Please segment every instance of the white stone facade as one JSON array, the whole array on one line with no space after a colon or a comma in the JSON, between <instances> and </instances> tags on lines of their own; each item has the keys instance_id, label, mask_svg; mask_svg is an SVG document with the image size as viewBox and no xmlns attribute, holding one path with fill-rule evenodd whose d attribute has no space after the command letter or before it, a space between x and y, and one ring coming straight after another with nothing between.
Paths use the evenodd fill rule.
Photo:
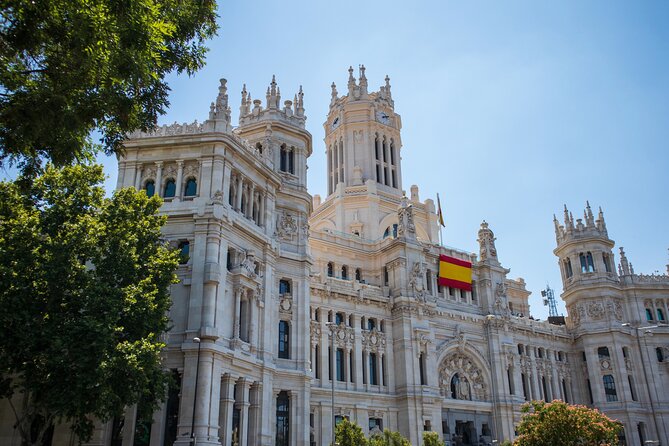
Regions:
<instances>
[{"instance_id":1,"label":"white stone facade","mask_svg":"<svg viewBox=\"0 0 669 446\"><path fill-rule=\"evenodd\" d=\"M524 279L511 279L496 249L494 233L484 221L478 231L479 253L475 254L440 246L434 201L420 199L417 185L404 196L401 172L401 118L395 111L388 77L378 91L369 92L363 66L355 78L350 68L346 94L340 95L333 83L330 109L324 124L329 195L310 197L306 183L307 158L313 153L311 135L306 131L302 91L283 104L274 78L267 91L264 107L243 89L239 125L233 129L224 80L206 122L162 127L152 134L134 134L126 143L127 154L120 160L118 186L148 189L165 197L165 238L189 255L177 273L182 282L172 288L171 328L164 362L178 383L153 419L149 435L135 429L138 408L128 408L123 429L114 421L99 426L91 445L188 445L192 428L199 445L330 445L333 418L349 417L366 431L388 428L399 431L418 446L425 430L437 431L448 445L475 445L512 440L523 402L530 399L562 399L599 408L624 424L626 445L640 445L652 439L669 444L669 342L669 275L637 275L621 249L618 269L601 210L596 220L588 204L583 220L575 220L565 208L564 224L555 221L557 249L568 315L564 326L531 319ZM438 286L439 258L441 254L473 262L473 290L468 291ZM0 402L0 444L19 445L7 404ZM53 446L73 441L66 426L56 426Z\"/></svg>"}]
</instances>

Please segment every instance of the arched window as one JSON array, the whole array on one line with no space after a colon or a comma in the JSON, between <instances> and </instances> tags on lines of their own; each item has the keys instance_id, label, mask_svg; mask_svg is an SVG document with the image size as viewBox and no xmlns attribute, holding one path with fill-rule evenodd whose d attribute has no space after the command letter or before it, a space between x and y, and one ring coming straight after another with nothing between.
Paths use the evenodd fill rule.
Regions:
<instances>
[{"instance_id":1,"label":"arched window","mask_svg":"<svg viewBox=\"0 0 669 446\"><path fill-rule=\"evenodd\" d=\"M565 273L567 278L571 278L573 275L573 271L570 259L568 258L564 260Z\"/></svg>"},{"instance_id":2,"label":"arched window","mask_svg":"<svg viewBox=\"0 0 669 446\"><path fill-rule=\"evenodd\" d=\"M329 277L333 277L334 271L334 264L331 262L330 261L327 265L327 276Z\"/></svg>"},{"instance_id":3,"label":"arched window","mask_svg":"<svg viewBox=\"0 0 669 446\"><path fill-rule=\"evenodd\" d=\"M658 308L656 311L657 313L657 320L659 321L663 321L665 320L664 315L662 310Z\"/></svg>"},{"instance_id":4,"label":"arched window","mask_svg":"<svg viewBox=\"0 0 669 446\"><path fill-rule=\"evenodd\" d=\"M155 184L154 180L148 180L145 185L145 188L144 188L148 197L152 197L155 193Z\"/></svg>"},{"instance_id":5,"label":"arched window","mask_svg":"<svg viewBox=\"0 0 669 446\"><path fill-rule=\"evenodd\" d=\"M657 347L656 350L656 354L658 362L664 362L664 353L661 347Z\"/></svg>"},{"instance_id":6,"label":"arched window","mask_svg":"<svg viewBox=\"0 0 669 446\"><path fill-rule=\"evenodd\" d=\"M603 380L604 388L607 402L613 402L617 401L617 395L615 383L614 379L612 375L604 375Z\"/></svg>"},{"instance_id":7,"label":"arched window","mask_svg":"<svg viewBox=\"0 0 669 446\"><path fill-rule=\"evenodd\" d=\"M647 308L645 310L647 321L652 321L653 319L653 314L651 309Z\"/></svg>"},{"instance_id":8,"label":"arched window","mask_svg":"<svg viewBox=\"0 0 669 446\"><path fill-rule=\"evenodd\" d=\"M190 247L189 241L181 241L178 247L180 252L179 255L179 263L181 264L185 264L187 263L189 259L189 255Z\"/></svg>"},{"instance_id":9,"label":"arched window","mask_svg":"<svg viewBox=\"0 0 669 446\"><path fill-rule=\"evenodd\" d=\"M280 147L280 170L284 172L288 172L289 173L294 174L294 151L293 147L289 148L284 144Z\"/></svg>"},{"instance_id":10,"label":"arched window","mask_svg":"<svg viewBox=\"0 0 669 446\"><path fill-rule=\"evenodd\" d=\"M279 292L281 295L286 294L290 294L291 292L291 285L290 281L285 279L281 279L279 283Z\"/></svg>"},{"instance_id":11,"label":"arched window","mask_svg":"<svg viewBox=\"0 0 669 446\"><path fill-rule=\"evenodd\" d=\"M587 268L587 272L591 273L596 271L595 270L594 263L592 254L590 253L592 252L587 252L586 256Z\"/></svg>"},{"instance_id":12,"label":"arched window","mask_svg":"<svg viewBox=\"0 0 669 446\"><path fill-rule=\"evenodd\" d=\"M255 146L259 153L262 154L263 152L263 148L262 144L258 142L257 144L256 142L256 146Z\"/></svg>"},{"instance_id":13,"label":"arched window","mask_svg":"<svg viewBox=\"0 0 669 446\"><path fill-rule=\"evenodd\" d=\"M360 282L361 280L362 282L362 273L360 268L357 268L355 271L355 280Z\"/></svg>"},{"instance_id":14,"label":"arched window","mask_svg":"<svg viewBox=\"0 0 669 446\"><path fill-rule=\"evenodd\" d=\"M393 224L392 226L387 227L383 235L383 238L388 238L386 237L392 236L392 238L396 238L397 236L397 230L398 226L397 224Z\"/></svg>"},{"instance_id":15,"label":"arched window","mask_svg":"<svg viewBox=\"0 0 669 446\"><path fill-rule=\"evenodd\" d=\"M341 278L345 280L349 279L348 278L348 269L346 265L343 265L341 268Z\"/></svg>"},{"instance_id":16,"label":"arched window","mask_svg":"<svg viewBox=\"0 0 669 446\"><path fill-rule=\"evenodd\" d=\"M282 391L277 395L276 406L276 437L275 446L289 446L290 407L290 402L288 393L286 391Z\"/></svg>"},{"instance_id":17,"label":"arched window","mask_svg":"<svg viewBox=\"0 0 669 446\"><path fill-rule=\"evenodd\" d=\"M197 181L193 178L189 178L186 183L184 194L184 196L195 196L197 193Z\"/></svg>"},{"instance_id":18,"label":"arched window","mask_svg":"<svg viewBox=\"0 0 669 446\"><path fill-rule=\"evenodd\" d=\"M176 192L176 184L174 180L172 179L168 179L165 184L163 197L166 198L171 198L175 196Z\"/></svg>"}]
</instances>

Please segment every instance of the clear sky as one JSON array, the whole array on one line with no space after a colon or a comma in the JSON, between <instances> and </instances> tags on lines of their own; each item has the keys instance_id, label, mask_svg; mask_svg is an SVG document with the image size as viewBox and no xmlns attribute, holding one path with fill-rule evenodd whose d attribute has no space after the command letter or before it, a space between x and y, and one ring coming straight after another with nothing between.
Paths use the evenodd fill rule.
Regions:
<instances>
[{"instance_id":1,"label":"clear sky","mask_svg":"<svg viewBox=\"0 0 669 446\"><path fill-rule=\"evenodd\" d=\"M445 214L444 244L477 253L477 231L484 218L496 234L499 259L511 271L510 278L523 277L533 293L530 299L533 315L543 318L547 315L539 293L549 282L559 296L562 289L554 246L553 213L561 216L563 203L579 218L588 199L595 212L602 206L618 263L618 246L623 246L637 273L667 272L669 240L669 154L669 1L464 1L254 1L220 2L220 35L210 43L207 66L193 77L171 77L171 108L159 123L204 121L217 92L218 78L227 77L235 124L237 120L242 84L264 102L264 91L275 73L283 98L290 100L300 85L304 86L307 129L313 134L314 152L309 161L309 191L326 197L323 126L330 98L330 84L335 81L340 92L345 92L348 65L365 64L371 90L377 90L386 74L390 75L396 110L402 117L402 158L405 190L418 183L422 200L440 195ZM116 178L116 161L105 160L112 187Z\"/></svg>"}]
</instances>

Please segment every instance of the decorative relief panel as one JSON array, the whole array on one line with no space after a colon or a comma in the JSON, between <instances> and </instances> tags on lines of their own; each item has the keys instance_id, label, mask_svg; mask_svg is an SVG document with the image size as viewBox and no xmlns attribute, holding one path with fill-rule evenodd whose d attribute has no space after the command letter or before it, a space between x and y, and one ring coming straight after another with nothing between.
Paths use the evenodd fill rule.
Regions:
<instances>
[{"instance_id":1,"label":"decorative relief panel","mask_svg":"<svg viewBox=\"0 0 669 446\"><path fill-rule=\"evenodd\" d=\"M484 401L488 400L488 393L486 384L481 369L468 357L460 353L453 353L444 358L439 368L439 383L441 395L450 398L452 397L452 385L454 376L458 374L458 386L456 390L457 399L468 399L480 401Z\"/></svg>"}]
</instances>

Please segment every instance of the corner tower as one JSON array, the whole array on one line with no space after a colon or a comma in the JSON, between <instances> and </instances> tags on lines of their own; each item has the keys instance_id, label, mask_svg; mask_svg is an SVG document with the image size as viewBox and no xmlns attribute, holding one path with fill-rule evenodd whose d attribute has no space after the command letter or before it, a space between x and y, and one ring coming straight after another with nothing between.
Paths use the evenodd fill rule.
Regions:
<instances>
[{"instance_id":1,"label":"corner tower","mask_svg":"<svg viewBox=\"0 0 669 446\"><path fill-rule=\"evenodd\" d=\"M402 196L402 184L400 155L401 141L400 137L401 121L400 116L395 113L388 76L385 77L385 85L380 87L378 92L368 92L368 84L363 64L359 68L359 77L356 81L350 66L347 88L347 94L340 97L335 84L332 84L331 101L327 118L324 124L327 161L328 189L328 196L334 194L340 184L344 187L361 185L369 180L374 181L379 189L398 196Z\"/></svg>"}]
</instances>

